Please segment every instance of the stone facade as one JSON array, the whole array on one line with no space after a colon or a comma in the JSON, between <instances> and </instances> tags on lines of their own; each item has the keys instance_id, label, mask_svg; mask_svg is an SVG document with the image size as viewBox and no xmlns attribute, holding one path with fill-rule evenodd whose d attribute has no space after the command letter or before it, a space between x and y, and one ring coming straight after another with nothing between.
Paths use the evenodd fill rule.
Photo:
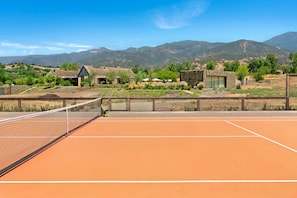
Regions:
<instances>
[{"instance_id":1,"label":"stone facade","mask_svg":"<svg viewBox=\"0 0 297 198\"><path fill-rule=\"evenodd\" d=\"M233 89L231 88L236 88L236 77L234 72L221 71L215 70L214 71L210 70L192 70L188 71L181 71L180 74L180 80L183 81L187 82L188 84L192 86L196 86L200 83L203 83L205 88L228 88Z\"/></svg>"}]
</instances>

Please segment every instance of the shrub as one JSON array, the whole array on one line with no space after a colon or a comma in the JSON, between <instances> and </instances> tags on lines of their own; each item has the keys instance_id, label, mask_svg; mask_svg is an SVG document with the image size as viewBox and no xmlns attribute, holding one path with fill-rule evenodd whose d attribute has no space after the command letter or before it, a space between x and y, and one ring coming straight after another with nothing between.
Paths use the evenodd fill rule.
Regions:
<instances>
[{"instance_id":1,"label":"shrub","mask_svg":"<svg viewBox=\"0 0 297 198\"><path fill-rule=\"evenodd\" d=\"M201 84L199 84L198 87L199 90L202 90L203 89L203 85Z\"/></svg>"}]
</instances>

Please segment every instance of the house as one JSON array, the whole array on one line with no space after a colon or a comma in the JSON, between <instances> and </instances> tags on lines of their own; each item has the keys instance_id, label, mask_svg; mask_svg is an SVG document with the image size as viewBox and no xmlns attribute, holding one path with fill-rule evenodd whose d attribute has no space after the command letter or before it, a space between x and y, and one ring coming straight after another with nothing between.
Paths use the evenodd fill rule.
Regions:
<instances>
[{"instance_id":1,"label":"house","mask_svg":"<svg viewBox=\"0 0 297 198\"><path fill-rule=\"evenodd\" d=\"M200 83L204 83L204 87L207 88L236 88L236 77L234 72L221 71L217 70L191 70L187 71L181 71L180 74L180 80L183 81L187 82L188 84L192 86L196 86Z\"/></svg>"},{"instance_id":2,"label":"house","mask_svg":"<svg viewBox=\"0 0 297 198\"><path fill-rule=\"evenodd\" d=\"M61 78L66 81L67 80L71 82L71 84L75 85L76 87L78 84L78 72L80 71L74 71L62 70L58 68L54 68L56 69L53 69L49 72L59 78Z\"/></svg>"},{"instance_id":3,"label":"house","mask_svg":"<svg viewBox=\"0 0 297 198\"><path fill-rule=\"evenodd\" d=\"M107 77L109 73L114 73L115 77L115 79L112 83L112 84L116 84L120 82L120 76L121 72L125 72L129 77L129 82L134 81L134 74L132 70L131 69L114 67L107 67L103 66L98 68L91 66L84 65L79 72L77 76L79 80L79 84L82 82L87 78L92 78L92 82L96 85L101 84L108 84L108 77Z\"/></svg>"}]
</instances>

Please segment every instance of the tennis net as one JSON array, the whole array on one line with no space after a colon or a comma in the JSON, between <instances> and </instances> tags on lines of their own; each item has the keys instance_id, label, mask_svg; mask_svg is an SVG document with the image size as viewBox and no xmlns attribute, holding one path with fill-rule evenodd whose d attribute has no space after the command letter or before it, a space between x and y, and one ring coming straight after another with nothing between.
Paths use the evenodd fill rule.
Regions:
<instances>
[{"instance_id":1,"label":"tennis net","mask_svg":"<svg viewBox=\"0 0 297 198\"><path fill-rule=\"evenodd\" d=\"M39 153L54 143L63 138L76 129L85 124L102 115L102 99L98 98L93 100L70 106L53 110L30 114L6 119L0 120L0 177Z\"/></svg>"}]
</instances>

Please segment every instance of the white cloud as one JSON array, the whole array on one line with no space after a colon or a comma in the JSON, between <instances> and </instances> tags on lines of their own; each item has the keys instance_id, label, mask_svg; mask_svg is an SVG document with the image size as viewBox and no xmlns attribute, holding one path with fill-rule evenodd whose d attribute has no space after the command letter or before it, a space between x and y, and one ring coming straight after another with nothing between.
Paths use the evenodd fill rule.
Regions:
<instances>
[{"instance_id":1,"label":"white cloud","mask_svg":"<svg viewBox=\"0 0 297 198\"><path fill-rule=\"evenodd\" d=\"M41 48L40 46L32 45L25 45L18 43L14 43L2 41L1 43L0 41L0 46L4 47L8 47L20 49L36 49Z\"/></svg>"},{"instance_id":2,"label":"white cloud","mask_svg":"<svg viewBox=\"0 0 297 198\"><path fill-rule=\"evenodd\" d=\"M60 52L69 53L75 51L84 51L92 48L92 46L73 43L58 42L54 43L48 43L40 45L28 45L16 42L4 41L0 41L0 54L1 56L22 55L45 54L50 54L53 52Z\"/></svg>"},{"instance_id":3,"label":"white cloud","mask_svg":"<svg viewBox=\"0 0 297 198\"><path fill-rule=\"evenodd\" d=\"M62 51L66 49L60 47L46 46L47 47L43 47L46 49L52 51Z\"/></svg>"},{"instance_id":4,"label":"white cloud","mask_svg":"<svg viewBox=\"0 0 297 198\"><path fill-rule=\"evenodd\" d=\"M154 12L154 21L155 25L161 29L175 29L180 28L188 24L190 20L199 16L207 10L209 4L209 0L189 0L183 2L179 4L171 5L173 6L157 9Z\"/></svg>"},{"instance_id":5,"label":"white cloud","mask_svg":"<svg viewBox=\"0 0 297 198\"><path fill-rule=\"evenodd\" d=\"M61 47L74 48L92 48L92 46L88 45L77 44L75 43L69 43L60 42L53 44Z\"/></svg>"}]
</instances>

